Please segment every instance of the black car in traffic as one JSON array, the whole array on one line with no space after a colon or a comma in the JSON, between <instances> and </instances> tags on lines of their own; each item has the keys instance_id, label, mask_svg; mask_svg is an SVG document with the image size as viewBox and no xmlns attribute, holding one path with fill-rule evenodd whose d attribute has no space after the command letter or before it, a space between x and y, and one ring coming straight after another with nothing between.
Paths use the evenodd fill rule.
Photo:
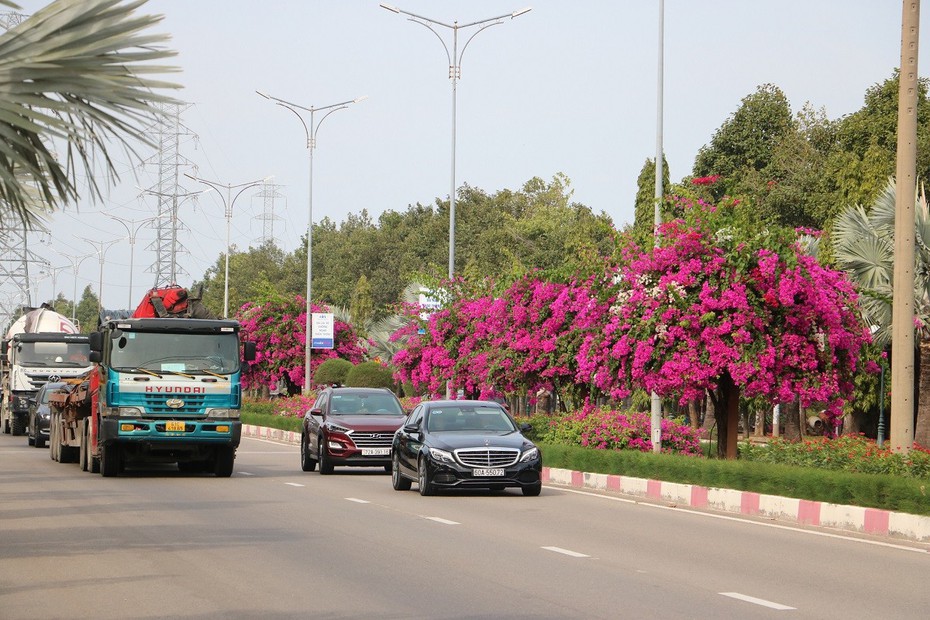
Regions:
<instances>
[{"instance_id":1,"label":"black car in traffic","mask_svg":"<svg viewBox=\"0 0 930 620\"><path fill-rule=\"evenodd\" d=\"M415 480L421 495L432 495L439 489L476 488L499 490L509 487L519 487L526 496L538 496L541 491L542 458L539 449L521 433L527 426L519 426L500 404L492 401L458 400L426 401L417 406L394 436L391 452L392 464L392 483L395 490L409 490Z\"/></svg>"},{"instance_id":2,"label":"black car in traffic","mask_svg":"<svg viewBox=\"0 0 930 620\"><path fill-rule=\"evenodd\" d=\"M304 416L300 444L301 470L312 471L318 467L321 474L332 474L335 466L382 467L387 471L391 469L390 446L395 432L405 420L405 412L395 393L383 388L331 387L321 391L311 408Z\"/></svg>"},{"instance_id":3,"label":"black car in traffic","mask_svg":"<svg viewBox=\"0 0 930 620\"><path fill-rule=\"evenodd\" d=\"M39 389L34 398L29 398L27 429L27 440L28 444L37 448L45 447L50 435L50 415L49 394L53 391L68 385L63 382L47 382Z\"/></svg>"}]
</instances>

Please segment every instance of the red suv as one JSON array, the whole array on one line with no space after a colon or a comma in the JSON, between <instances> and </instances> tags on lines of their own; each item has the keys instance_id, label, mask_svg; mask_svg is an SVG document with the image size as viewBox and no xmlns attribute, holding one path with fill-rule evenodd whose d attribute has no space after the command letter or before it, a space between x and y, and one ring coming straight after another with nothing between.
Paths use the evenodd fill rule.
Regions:
<instances>
[{"instance_id":1,"label":"red suv","mask_svg":"<svg viewBox=\"0 0 930 620\"><path fill-rule=\"evenodd\" d=\"M332 474L335 466L380 466L387 472L391 471L391 447L394 434L404 421L406 414L394 393L384 388L333 387L323 390L303 419L300 449L302 471L314 471L319 464L320 474Z\"/></svg>"}]
</instances>

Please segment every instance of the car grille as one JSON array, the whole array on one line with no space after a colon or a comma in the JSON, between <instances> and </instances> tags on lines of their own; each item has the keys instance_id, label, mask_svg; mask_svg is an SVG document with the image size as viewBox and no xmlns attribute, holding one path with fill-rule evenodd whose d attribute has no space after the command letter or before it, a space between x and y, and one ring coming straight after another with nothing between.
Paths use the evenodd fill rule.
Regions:
<instances>
[{"instance_id":1,"label":"car grille","mask_svg":"<svg viewBox=\"0 0 930 620\"><path fill-rule=\"evenodd\" d=\"M519 455L519 450L510 448L470 448L456 450L455 455L462 464L471 467L479 467L483 468L492 467L505 467L516 463Z\"/></svg>"},{"instance_id":2,"label":"car grille","mask_svg":"<svg viewBox=\"0 0 930 620\"><path fill-rule=\"evenodd\" d=\"M156 414L190 415L195 414L203 414L204 410L205 396L185 394L181 396L171 395L150 395L146 394L144 400L144 405L149 413ZM179 399L183 401L183 405L177 408L169 407L167 403L171 399Z\"/></svg>"},{"instance_id":3,"label":"car grille","mask_svg":"<svg viewBox=\"0 0 930 620\"><path fill-rule=\"evenodd\" d=\"M355 431L350 436L358 448L391 448L394 433L389 431L373 432L363 432Z\"/></svg>"}]
</instances>

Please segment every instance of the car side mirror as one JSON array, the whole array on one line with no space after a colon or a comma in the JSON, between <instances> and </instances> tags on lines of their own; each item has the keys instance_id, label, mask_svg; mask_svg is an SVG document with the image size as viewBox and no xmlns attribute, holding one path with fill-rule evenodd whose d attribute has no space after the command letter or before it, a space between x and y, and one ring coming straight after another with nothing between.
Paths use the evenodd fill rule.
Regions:
<instances>
[{"instance_id":1,"label":"car side mirror","mask_svg":"<svg viewBox=\"0 0 930 620\"><path fill-rule=\"evenodd\" d=\"M519 428L522 434L532 430L532 425L529 424L524 422L519 425Z\"/></svg>"},{"instance_id":2,"label":"car side mirror","mask_svg":"<svg viewBox=\"0 0 930 620\"><path fill-rule=\"evenodd\" d=\"M256 356L256 342L247 341L243 343L243 360L247 362L251 362L255 360Z\"/></svg>"},{"instance_id":3,"label":"car side mirror","mask_svg":"<svg viewBox=\"0 0 930 620\"><path fill-rule=\"evenodd\" d=\"M405 433L412 434L420 432L420 424L408 424L403 426L403 430Z\"/></svg>"},{"instance_id":4,"label":"car side mirror","mask_svg":"<svg viewBox=\"0 0 930 620\"><path fill-rule=\"evenodd\" d=\"M323 416L323 412L321 408L311 408L308 413L312 416L322 417Z\"/></svg>"}]
</instances>

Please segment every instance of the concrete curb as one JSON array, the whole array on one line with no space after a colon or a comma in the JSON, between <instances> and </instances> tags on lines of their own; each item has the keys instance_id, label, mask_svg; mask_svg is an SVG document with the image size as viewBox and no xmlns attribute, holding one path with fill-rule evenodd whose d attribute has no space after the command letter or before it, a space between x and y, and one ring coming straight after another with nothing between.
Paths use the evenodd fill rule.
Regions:
<instances>
[{"instance_id":1,"label":"concrete curb","mask_svg":"<svg viewBox=\"0 0 930 620\"><path fill-rule=\"evenodd\" d=\"M930 517L852 506L805 500L727 489L713 488L617 475L599 474L543 467L543 482L576 488L615 492L625 495L701 509L712 509L742 515L769 518L792 524L830 528L882 537L903 539L918 542L930 542ZM242 425L243 436L299 445L300 433L251 425Z\"/></svg>"},{"instance_id":2,"label":"concrete curb","mask_svg":"<svg viewBox=\"0 0 930 620\"><path fill-rule=\"evenodd\" d=\"M543 468L543 482L579 488L616 492L626 495L673 503L679 506L718 510L742 515L769 518L797 525L825 527L877 536L921 542L930 542L930 517L890 511L783 497L728 489L712 488L616 475L586 473L563 469Z\"/></svg>"}]
</instances>

